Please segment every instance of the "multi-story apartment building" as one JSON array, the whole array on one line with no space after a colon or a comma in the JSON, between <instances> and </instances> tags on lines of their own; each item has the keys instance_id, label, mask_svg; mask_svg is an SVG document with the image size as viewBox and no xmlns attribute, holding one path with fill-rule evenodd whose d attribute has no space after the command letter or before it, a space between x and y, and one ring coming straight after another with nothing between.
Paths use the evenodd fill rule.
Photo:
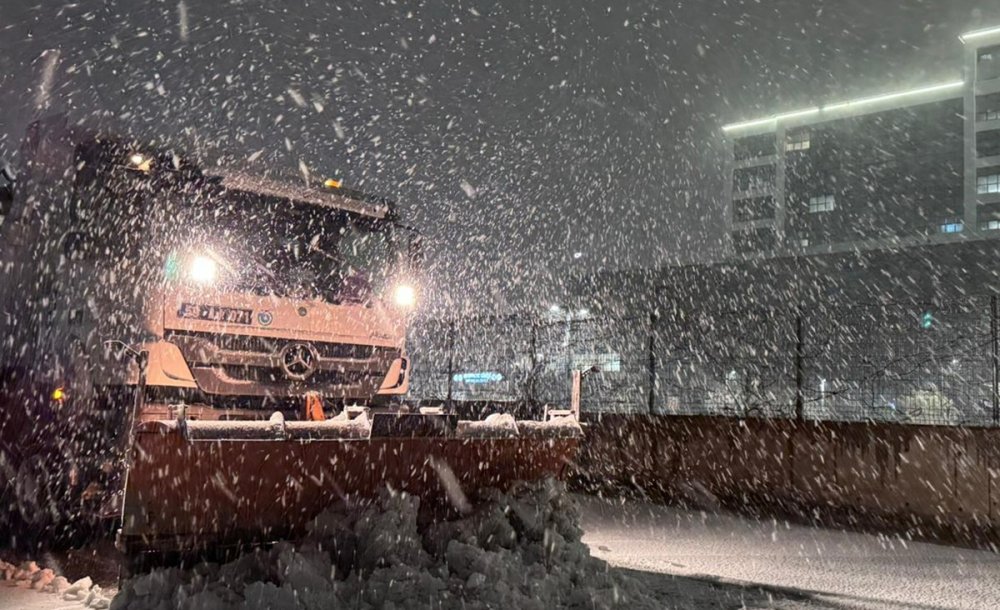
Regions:
<instances>
[{"instance_id":1,"label":"multi-story apartment building","mask_svg":"<svg viewBox=\"0 0 1000 610\"><path fill-rule=\"evenodd\" d=\"M960 37L964 50L964 77L908 90L885 92L866 98L835 102L723 126L730 148L727 225L733 251L737 258L861 250L1000 237L1000 27L967 32Z\"/></svg>"}]
</instances>

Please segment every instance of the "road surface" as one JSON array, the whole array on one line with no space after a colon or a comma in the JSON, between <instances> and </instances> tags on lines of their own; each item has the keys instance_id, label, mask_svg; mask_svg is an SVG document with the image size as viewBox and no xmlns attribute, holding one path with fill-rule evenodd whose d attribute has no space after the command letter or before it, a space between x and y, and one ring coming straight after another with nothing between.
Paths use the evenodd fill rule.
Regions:
<instances>
[{"instance_id":1,"label":"road surface","mask_svg":"<svg viewBox=\"0 0 1000 610\"><path fill-rule=\"evenodd\" d=\"M4 583L0 583L0 607L4 610L88 610L82 603L64 601L57 595L37 592L30 589L11 587Z\"/></svg>"},{"instance_id":2,"label":"road surface","mask_svg":"<svg viewBox=\"0 0 1000 610\"><path fill-rule=\"evenodd\" d=\"M711 514L643 503L580 498L583 510L584 541L590 546L592 553L614 565L646 573L685 576L703 576L727 582L751 583L806 594L811 603L832 607L894 609L907 608L962 609L1000 609L1000 554L903 540L896 538L787 524L783 521L761 521L725 514Z\"/></svg>"},{"instance_id":3,"label":"road surface","mask_svg":"<svg viewBox=\"0 0 1000 610\"><path fill-rule=\"evenodd\" d=\"M586 541L593 554L647 584L667 608L892 609L1000 609L1000 554L901 540L887 537L793 525L771 520L760 521L726 514L711 514L637 502L608 501L580 496ZM0 610L80 610L84 606L47 594L0 585ZM114 586L112 553L100 550L60 559L60 565L71 577L93 574L100 585ZM110 565L87 564L97 557Z\"/></svg>"}]
</instances>

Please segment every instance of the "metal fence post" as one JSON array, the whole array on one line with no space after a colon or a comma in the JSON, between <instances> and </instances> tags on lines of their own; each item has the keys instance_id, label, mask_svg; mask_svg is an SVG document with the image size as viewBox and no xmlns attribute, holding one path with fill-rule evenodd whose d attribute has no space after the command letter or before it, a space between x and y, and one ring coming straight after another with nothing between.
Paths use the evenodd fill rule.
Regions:
<instances>
[{"instance_id":1,"label":"metal fence post","mask_svg":"<svg viewBox=\"0 0 1000 610\"><path fill-rule=\"evenodd\" d=\"M802 320L802 311L801 306L796 306L796 336L795 359L795 420L801 423L804 419L804 369L803 371L804 334Z\"/></svg>"},{"instance_id":2,"label":"metal fence post","mask_svg":"<svg viewBox=\"0 0 1000 610\"><path fill-rule=\"evenodd\" d=\"M533 412L538 402L537 390L539 373L538 369L537 342L538 322L533 315L529 317L530 329L530 367L528 375L526 393L529 410Z\"/></svg>"},{"instance_id":3,"label":"metal fence post","mask_svg":"<svg viewBox=\"0 0 1000 610\"><path fill-rule=\"evenodd\" d=\"M452 411L453 391L454 365L455 337L455 322L452 318L449 322L448 341L448 346L447 395L446 404L448 412Z\"/></svg>"},{"instance_id":4,"label":"metal fence post","mask_svg":"<svg viewBox=\"0 0 1000 610\"><path fill-rule=\"evenodd\" d=\"M648 379L649 383L648 396L648 414L655 415L656 378L657 376L656 365L656 357L655 353L656 345L655 341L656 333L656 325L658 318L656 307L654 304L654 309L650 312L649 319L648 348Z\"/></svg>"},{"instance_id":5,"label":"metal fence post","mask_svg":"<svg viewBox=\"0 0 1000 610\"><path fill-rule=\"evenodd\" d=\"M1000 343L998 343L998 298L996 294L992 294L990 299L991 309L990 319L992 362L992 422L994 426L1000 425Z\"/></svg>"}]
</instances>

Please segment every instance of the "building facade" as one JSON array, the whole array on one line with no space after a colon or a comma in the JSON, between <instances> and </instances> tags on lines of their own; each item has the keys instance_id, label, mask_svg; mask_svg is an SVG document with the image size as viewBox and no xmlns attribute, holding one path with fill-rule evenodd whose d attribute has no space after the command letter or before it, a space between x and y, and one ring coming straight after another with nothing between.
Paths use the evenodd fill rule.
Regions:
<instances>
[{"instance_id":1,"label":"building facade","mask_svg":"<svg viewBox=\"0 0 1000 610\"><path fill-rule=\"evenodd\" d=\"M749 258L908 246L1000 237L1000 27L965 33L960 37L964 50L965 78L856 100L827 104L724 126L730 153L726 222L733 256Z\"/></svg>"}]
</instances>

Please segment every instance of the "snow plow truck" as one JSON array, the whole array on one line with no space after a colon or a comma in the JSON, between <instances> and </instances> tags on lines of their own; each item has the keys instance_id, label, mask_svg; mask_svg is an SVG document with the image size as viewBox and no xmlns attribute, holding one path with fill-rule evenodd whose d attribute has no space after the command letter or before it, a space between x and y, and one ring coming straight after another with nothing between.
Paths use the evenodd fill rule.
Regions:
<instances>
[{"instance_id":1,"label":"snow plow truck","mask_svg":"<svg viewBox=\"0 0 1000 610\"><path fill-rule=\"evenodd\" d=\"M130 555L264 541L295 534L328 505L374 497L384 489L408 492L459 509L480 491L562 473L573 458L582 432L572 411L551 412L539 421L462 421L447 409L408 407L404 399L412 372L404 341L420 297L420 238L400 221L393 201L342 188L336 182L275 181L256 174L204 169L173 152L72 125L56 115L33 123L23 143L16 175L7 175L0 239L0 494L7 517L36 528L73 528L83 523L116 521L119 545Z\"/></svg>"}]
</instances>

